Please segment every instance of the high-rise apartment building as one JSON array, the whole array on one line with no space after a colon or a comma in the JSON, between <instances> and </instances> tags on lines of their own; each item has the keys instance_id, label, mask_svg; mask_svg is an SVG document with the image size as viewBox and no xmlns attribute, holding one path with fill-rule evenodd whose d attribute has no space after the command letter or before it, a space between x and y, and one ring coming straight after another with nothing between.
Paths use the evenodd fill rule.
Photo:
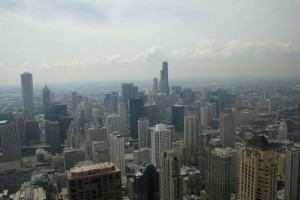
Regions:
<instances>
[{"instance_id":1,"label":"high-rise apartment building","mask_svg":"<svg viewBox=\"0 0 300 200\"><path fill-rule=\"evenodd\" d=\"M156 125L151 131L151 139L152 157L151 155L152 163L157 167L159 167L160 153L172 149L172 135L170 130L168 129L167 128L165 124L156 124Z\"/></svg>"},{"instance_id":2,"label":"high-rise apartment building","mask_svg":"<svg viewBox=\"0 0 300 200\"><path fill-rule=\"evenodd\" d=\"M130 115L130 134L131 138L136 139L138 139L138 121L139 119L144 117L143 108L144 104L144 100L142 98L136 97L138 98L130 98L129 101L130 107L129 105Z\"/></svg>"},{"instance_id":3,"label":"high-rise apartment building","mask_svg":"<svg viewBox=\"0 0 300 200\"><path fill-rule=\"evenodd\" d=\"M113 162L120 170L122 174L125 174L125 145L124 138L116 132L115 132L111 134L110 135L110 152L111 162Z\"/></svg>"},{"instance_id":4,"label":"high-rise apartment building","mask_svg":"<svg viewBox=\"0 0 300 200\"><path fill-rule=\"evenodd\" d=\"M51 114L51 101L50 92L49 88L45 85L44 89L43 90L43 111L45 118L49 115Z\"/></svg>"},{"instance_id":5,"label":"high-rise apartment building","mask_svg":"<svg viewBox=\"0 0 300 200\"><path fill-rule=\"evenodd\" d=\"M278 129L278 135L277 140L280 142L287 139L287 134L288 130L286 122L281 122Z\"/></svg>"},{"instance_id":6,"label":"high-rise apartment building","mask_svg":"<svg viewBox=\"0 0 300 200\"><path fill-rule=\"evenodd\" d=\"M235 187L237 180L237 175L236 171L238 164L237 166L236 156L237 150L227 147L225 148L216 148L212 150L208 153L207 162L207 193L210 197L210 200L231 200L231 193L236 193Z\"/></svg>"},{"instance_id":7,"label":"high-rise apartment building","mask_svg":"<svg viewBox=\"0 0 300 200\"><path fill-rule=\"evenodd\" d=\"M150 142L149 125L149 120L146 118L140 118L138 121L138 134L139 144L139 148L148 147L150 147Z\"/></svg>"},{"instance_id":8,"label":"high-rise apartment building","mask_svg":"<svg viewBox=\"0 0 300 200\"><path fill-rule=\"evenodd\" d=\"M160 199L169 200L182 200L182 186L181 173L180 175L181 169L181 159L177 152L175 151L166 151L162 153L161 152L161 156L160 183Z\"/></svg>"},{"instance_id":9,"label":"high-rise apartment building","mask_svg":"<svg viewBox=\"0 0 300 200\"><path fill-rule=\"evenodd\" d=\"M189 151L190 156L199 152L199 138L200 128L200 124L198 116L194 115L188 115L184 117L184 142L187 147L188 145Z\"/></svg>"},{"instance_id":10,"label":"high-rise apartment building","mask_svg":"<svg viewBox=\"0 0 300 200\"><path fill-rule=\"evenodd\" d=\"M264 136L255 135L248 141L245 147L243 147L240 155L239 178L239 185L238 200L255 200L259 199L264 200L272 200L277 199L277 180L278 160L277 156L271 145Z\"/></svg>"},{"instance_id":11,"label":"high-rise apartment building","mask_svg":"<svg viewBox=\"0 0 300 200\"><path fill-rule=\"evenodd\" d=\"M168 95L169 94L169 90L168 75L168 63L167 61L163 61L162 64L162 71L161 69L160 74L159 89L160 93L164 93Z\"/></svg>"},{"instance_id":12,"label":"high-rise apartment building","mask_svg":"<svg viewBox=\"0 0 300 200\"><path fill-rule=\"evenodd\" d=\"M15 123L7 123L7 121L0 121L0 133L2 152L2 162L18 161L21 160L21 156L20 139L19 133L17 127Z\"/></svg>"},{"instance_id":13,"label":"high-rise apartment building","mask_svg":"<svg viewBox=\"0 0 300 200\"><path fill-rule=\"evenodd\" d=\"M24 113L28 112L29 114L29 119L33 119L34 117L35 112L34 111L34 100L33 87L33 83L32 74L28 72L24 72L26 73L21 74L21 83L22 93L23 103Z\"/></svg>"},{"instance_id":14,"label":"high-rise apartment building","mask_svg":"<svg viewBox=\"0 0 300 200\"><path fill-rule=\"evenodd\" d=\"M78 165L71 169L67 172L69 200L98 200L107 199L122 200L122 184L121 173L119 169L112 163L106 162L108 163L100 163L96 164L88 163L83 163Z\"/></svg>"},{"instance_id":15,"label":"high-rise apartment building","mask_svg":"<svg viewBox=\"0 0 300 200\"><path fill-rule=\"evenodd\" d=\"M234 120L231 108L229 108L227 108L221 113L220 118L220 134L222 145L223 148L227 147L231 147L234 148L235 142L234 122Z\"/></svg>"},{"instance_id":16,"label":"high-rise apartment building","mask_svg":"<svg viewBox=\"0 0 300 200\"><path fill-rule=\"evenodd\" d=\"M287 152L286 159L286 172L285 191L285 199L287 200L300 199L300 188L299 190L300 182L300 145L298 144L297 144Z\"/></svg>"},{"instance_id":17,"label":"high-rise apartment building","mask_svg":"<svg viewBox=\"0 0 300 200\"><path fill-rule=\"evenodd\" d=\"M121 120L120 115L112 114L107 116L106 117L106 126L107 134L107 138L109 138L109 135L113 133L114 132L118 132L120 135L121 131Z\"/></svg>"}]
</instances>

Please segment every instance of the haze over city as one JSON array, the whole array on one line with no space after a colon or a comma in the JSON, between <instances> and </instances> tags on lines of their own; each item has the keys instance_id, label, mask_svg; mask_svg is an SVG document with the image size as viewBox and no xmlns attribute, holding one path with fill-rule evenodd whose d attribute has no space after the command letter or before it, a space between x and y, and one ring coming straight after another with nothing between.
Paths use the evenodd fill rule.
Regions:
<instances>
[{"instance_id":1,"label":"haze over city","mask_svg":"<svg viewBox=\"0 0 300 200\"><path fill-rule=\"evenodd\" d=\"M172 79L197 79L210 78L219 79L243 78L274 79L299 78L300 73L299 66L300 29L298 8L300 3L296 0L282 1L276 0L271 2L254 0L249 2L227 1L181 1L175 0L157 1L45 1L31 0L33 1L1 1L0 6L0 77L2 85L19 85L19 75L27 70L35 75L34 81L37 85L46 82L64 82L150 79L158 75L159 63L166 59L170 65L169 73Z\"/></svg>"}]
</instances>

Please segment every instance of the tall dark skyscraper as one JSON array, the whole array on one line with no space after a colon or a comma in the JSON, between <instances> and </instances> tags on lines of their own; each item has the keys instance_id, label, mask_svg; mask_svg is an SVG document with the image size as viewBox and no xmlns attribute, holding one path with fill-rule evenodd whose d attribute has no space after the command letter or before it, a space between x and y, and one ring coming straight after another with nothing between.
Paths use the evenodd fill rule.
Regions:
<instances>
[{"instance_id":1,"label":"tall dark skyscraper","mask_svg":"<svg viewBox=\"0 0 300 200\"><path fill-rule=\"evenodd\" d=\"M162 63L162 70L160 72L160 76L159 87L160 93L166 93L168 96L169 92L168 75L168 63L169 62L165 61L163 62Z\"/></svg>"},{"instance_id":2,"label":"tall dark skyscraper","mask_svg":"<svg viewBox=\"0 0 300 200\"><path fill-rule=\"evenodd\" d=\"M59 122L57 121L46 121L45 125L45 129L47 136L48 134L49 141L51 148L51 154L54 155L57 153L62 153L62 150L60 140L60 131Z\"/></svg>"},{"instance_id":3,"label":"tall dark skyscraper","mask_svg":"<svg viewBox=\"0 0 300 200\"><path fill-rule=\"evenodd\" d=\"M49 88L45 85L44 89L43 90L43 110L45 118L46 118L46 116L50 115L51 111L51 103L50 92Z\"/></svg>"},{"instance_id":4,"label":"tall dark skyscraper","mask_svg":"<svg viewBox=\"0 0 300 200\"><path fill-rule=\"evenodd\" d=\"M182 105L176 105L172 106L172 123L175 128L175 131L178 132L182 133L184 130L184 106Z\"/></svg>"},{"instance_id":5,"label":"tall dark skyscraper","mask_svg":"<svg viewBox=\"0 0 300 200\"><path fill-rule=\"evenodd\" d=\"M29 118L32 119L34 118L34 100L33 87L33 83L32 74L28 72L24 72L26 73L21 74L21 84L22 92L23 104L24 112L29 112Z\"/></svg>"},{"instance_id":6,"label":"tall dark skyscraper","mask_svg":"<svg viewBox=\"0 0 300 200\"><path fill-rule=\"evenodd\" d=\"M129 99L130 109L130 136L135 139L139 138L138 137L138 121L139 119L144 117L143 109L144 105L144 100L141 98L131 98Z\"/></svg>"},{"instance_id":7,"label":"tall dark skyscraper","mask_svg":"<svg viewBox=\"0 0 300 200\"><path fill-rule=\"evenodd\" d=\"M122 91L123 103L125 103L127 111L128 109L128 102L129 98L131 98L135 96L138 92L138 88L136 85L135 87L133 83L122 83Z\"/></svg>"}]
</instances>

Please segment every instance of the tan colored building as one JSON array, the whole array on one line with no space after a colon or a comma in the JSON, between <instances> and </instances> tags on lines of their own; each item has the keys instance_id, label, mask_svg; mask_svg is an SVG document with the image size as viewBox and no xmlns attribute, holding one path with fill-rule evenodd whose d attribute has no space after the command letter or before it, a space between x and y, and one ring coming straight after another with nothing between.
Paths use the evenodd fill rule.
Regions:
<instances>
[{"instance_id":1,"label":"tan colored building","mask_svg":"<svg viewBox=\"0 0 300 200\"><path fill-rule=\"evenodd\" d=\"M240 200L272 200L276 199L277 181L278 159L274 152L273 148L264 136L255 135L247 142L246 146L242 149L240 157L239 189L238 198Z\"/></svg>"},{"instance_id":2,"label":"tan colored building","mask_svg":"<svg viewBox=\"0 0 300 200\"><path fill-rule=\"evenodd\" d=\"M68 182L68 186L69 200L97 200L103 199L122 200L122 189L121 172L114 164L109 162L94 164L90 163L86 163L76 166L69 170L67 174Z\"/></svg>"}]
</instances>

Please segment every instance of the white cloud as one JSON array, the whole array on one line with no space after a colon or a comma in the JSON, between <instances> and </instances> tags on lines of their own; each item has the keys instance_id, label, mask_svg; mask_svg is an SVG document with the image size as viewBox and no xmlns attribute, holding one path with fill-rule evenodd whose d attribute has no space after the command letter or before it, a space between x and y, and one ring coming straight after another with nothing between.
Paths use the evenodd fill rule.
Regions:
<instances>
[{"instance_id":1,"label":"white cloud","mask_svg":"<svg viewBox=\"0 0 300 200\"><path fill-rule=\"evenodd\" d=\"M157 45L154 45L154 46L136 54L135 56L130 59L124 60L120 62L123 63L140 62L142 61L145 62L161 61L164 57L165 59L165 54L163 52L161 47Z\"/></svg>"}]
</instances>

